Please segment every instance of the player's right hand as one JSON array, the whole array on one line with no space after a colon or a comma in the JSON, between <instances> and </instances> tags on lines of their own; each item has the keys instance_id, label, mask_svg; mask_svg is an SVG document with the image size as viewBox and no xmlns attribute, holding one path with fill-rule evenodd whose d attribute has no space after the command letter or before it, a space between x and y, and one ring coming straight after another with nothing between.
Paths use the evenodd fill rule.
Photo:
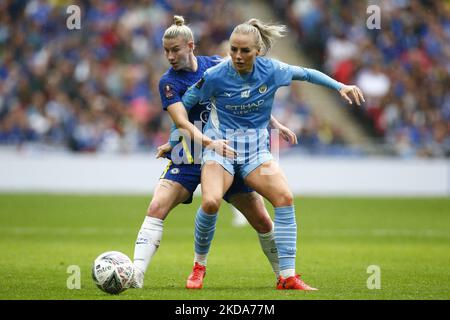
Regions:
<instances>
[{"instance_id":1,"label":"player's right hand","mask_svg":"<svg viewBox=\"0 0 450 320\"><path fill-rule=\"evenodd\" d=\"M157 147L157 153L156 158L166 158L166 153L170 152L172 150L172 146L168 142L164 144Z\"/></svg>"},{"instance_id":2,"label":"player's right hand","mask_svg":"<svg viewBox=\"0 0 450 320\"><path fill-rule=\"evenodd\" d=\"M224 157L232 159L236 158L237 154L236 150L232 148L232 147L228 145L229 141L220 139L218 140L214 140L209 144L207 148L213 149L215 152Z\"/></svg>"},{"instance_id":3,"label":"player's right hand","mask_svg":"<svg viewBox=\"0 0 450 320\"><path fill-rule=\"evenodd\" d=\"M365 100L362 92L360 88L354 85L345 85L338 91L341 95L349 104L353 104L352 98L354 99L358 106L361 106L362 102L365 102Z\"/></svg>"}]
</instances>

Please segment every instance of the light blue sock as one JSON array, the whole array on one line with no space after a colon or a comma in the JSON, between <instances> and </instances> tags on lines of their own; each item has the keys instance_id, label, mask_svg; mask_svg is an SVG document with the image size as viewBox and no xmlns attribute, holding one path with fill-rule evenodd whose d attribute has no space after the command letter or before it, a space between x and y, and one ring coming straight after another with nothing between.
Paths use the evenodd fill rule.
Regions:
<instances>
[{"instance_id":1,"label":"light blue sock","mask_svg":"<svg viewBox=\"0 0 450 320\"><path fill-rule=\"evenodd\" d=\"M216 227L217 213L213 214L206 214L200 206L197 212L195 220L195 252L196 256L198 255L205 256L208 254L211 243L214 236L215 228Z\"/></svg>"},{"instance_id":2,"label":"light blue sock","mask_svg":"<svg viewBox=\"0 0 450 320\"><path fill-rule=\"evenodd\" d=\"M297 227L295 217L295 210L294 206L287 206L285 207L279 207L275 208L274 229L274 236L278 252L280 271L283 275L283 271L291 270L295 270L296 242L297 244Z\"/></svg>"}]
</instances>

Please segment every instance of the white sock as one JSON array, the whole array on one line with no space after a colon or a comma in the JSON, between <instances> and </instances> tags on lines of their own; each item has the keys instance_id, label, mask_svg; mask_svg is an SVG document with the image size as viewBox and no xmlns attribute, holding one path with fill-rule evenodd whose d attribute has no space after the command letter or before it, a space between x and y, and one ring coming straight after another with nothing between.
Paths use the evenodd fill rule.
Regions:
<instances>
[{"instance_id":1,"label":"white sock","mask_svg":"<svg viewBox=\"0 0 450 320\"><path fill-rule=\"evenodd\" d=\"M203 266L206 266L207 262L207 254L202 254L194 253L194 263L195 265L195 261L196 262Z\"/></svg>"},{"instance_id":2,"label":"white sock","mask_svg":"<svg viewBox=\"0 0 450 320\"><path fill-rule=\"evenodd\" d=\"M140 269L144 274L153 256L159 247L162 236L163 230L163 220L156 218L146 216L140 230L135 244L134 257L134 265Z\"/></svg>"},{"instance_id":3,"label":"white sock","mask_svg":"<svg viewBox=\"0 0 450 320\"><path fill-rule=\"evenodd\" d=\"M278 253L275 241L273 229L267 233L264 234L258 233L258 235L261 247L268 260L271 265L274 272L277 278L280 274L279 264Z\"/></svg>"},{"instance_id":4,"label":"white sock","mask_svg":"<svg viewBox=\"0 0 450 320\"><path fill-rule=\"evenodd\" d=\"M286 278L290 277L295 276L295 269L284 269L286 270L281 270L280 273L281 276L286 279Z\"/></svg>"}]
</instances>

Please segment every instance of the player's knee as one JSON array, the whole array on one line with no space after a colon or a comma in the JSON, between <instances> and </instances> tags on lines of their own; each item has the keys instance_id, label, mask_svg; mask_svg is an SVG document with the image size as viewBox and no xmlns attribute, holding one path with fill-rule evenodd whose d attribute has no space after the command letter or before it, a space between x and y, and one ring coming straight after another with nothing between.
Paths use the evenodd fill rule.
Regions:
<instances>
[{"instance_id":1,"label":"player's knee","mask_svg":"<svg viewBox=\"0 0 450 320\"><path fill-rule=\"evenodd\" d=\"M167 213L167 208L158 201L151 201L151 202L147 210L147 216L156 218L163 219L166 217Z\"/></svg>"},{"instance_id":2,"label":"player's knee","mask_svg":"<svg viewBox=\"0 0 450 320\"><path fill-rule=\"evenodd\" d=\"M293 200L294 200L292 192L288 191L285 192L281 194L276 197L275 198L273 205L276 207L280 207L289 206L293 205Z\"/></svg>"},{"instance_id":3,"label":"player's knee","mask_svg":"<svg viewBox=\"0 0 450 320\"><path fill-rule=\"evenodd\" d=\"M202 200L202 209L207 213L216 213L219 211L220 203L221 200L213 197L204 197Z\"/></svg>"},{"instance_id":4,"label":"player's knee","mask_svg":"<svg viewBox=\"0 0 450 320\"><path fill-rule=\"evenodd\" d=\"M264 234L269 232L273 229L273 225L272 221L269 216L268 216L261 219L255 228L258 233Z\"/></svg>"}]
</instances>

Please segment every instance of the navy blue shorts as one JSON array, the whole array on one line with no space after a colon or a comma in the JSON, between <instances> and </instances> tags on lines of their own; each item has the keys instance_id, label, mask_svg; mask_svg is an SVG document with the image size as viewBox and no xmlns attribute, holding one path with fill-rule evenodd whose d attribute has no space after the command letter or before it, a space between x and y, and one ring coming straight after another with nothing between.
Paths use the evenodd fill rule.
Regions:
<instances>
[{"instance_id":1,"label":"navy blue shorts","mask_svg":"<svg viewBox=\"0 0 450 320\"><path fill-rule=\"evenodd\" d=\"M189 198L182 203L186 204L190 204L192 202L192 198L193 194L197 187L201 182L201 164L175 164L170 160L162 174L160 179L165 179L177 182L181 184L190 194ZM228 202L231 196L238 193L249 193L255 191L247 186L239 175L236 175L232 184L224 196L223 199Z\"/></svg>"}]
</instances>

